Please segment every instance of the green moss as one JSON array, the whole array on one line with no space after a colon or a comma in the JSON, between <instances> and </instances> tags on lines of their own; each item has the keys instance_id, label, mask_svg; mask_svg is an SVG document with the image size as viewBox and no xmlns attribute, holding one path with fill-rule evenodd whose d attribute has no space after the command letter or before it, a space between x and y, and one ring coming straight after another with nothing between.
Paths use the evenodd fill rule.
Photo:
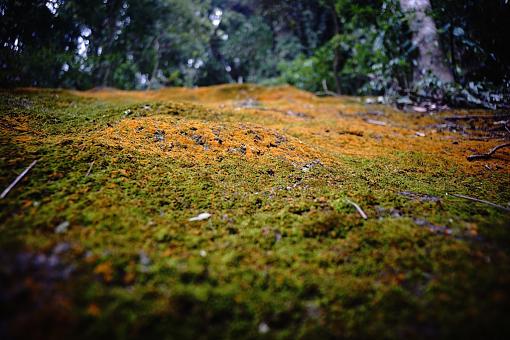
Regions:
<instances>
[{"instance_id":1,"label":"green moss","mask_svg":"<svg viewBox=\"0 0 510 340\"><path fill-rule=\"evenodd\" d=\"M2 189L35 158L40 162L3 202L0 212L0 247L12 254L22 252L51 254L56 245L68 241L73 247L62 255L62 261L73 265L75 272L62 283L72 320L60 326L83 338L102 337L258 338L331 337L364 338L472 336L509 334L503 311L509 300L510 269L508 216L497 209L445 196L446 192L477 193L502 204L510 200L508 173L471 177L436 156L418 152L398 153L371 158L339 156L335 164L313 167L310 171L281 157L251 159L232 154L215 161L165 157L95 144L86 135L116 121L142 115L171 115L183 120L228 121L235 119L232 113L215 111L198 105L157 102L131 102L123 104L79 97L60 91L1 93L0 121L9 134L1 137L0 182ZM33 316L34 310L28 302L13 296L5 303ZM14 274L6 269L1 274L15 284L32 273ZM345 197L359 204L369 216L368 222L361 219ZM208 221L190 222L189 218L206 211L213 215ZM65 220L71 223L66 234L55 234L55 227ZM13 124L27 118L28 131L12 130ZM33 137L22 144L14 140L20 135ZM261 323L269 326L268 334L259 333ZM422 201L420 194L438 198ZM0 285L9 292L11 282ZM2 258L2 268L10 268ZM407 190L416 196L402 195ZM49 299L48 307L57 302Z\"/></svg>"}]
</instances>

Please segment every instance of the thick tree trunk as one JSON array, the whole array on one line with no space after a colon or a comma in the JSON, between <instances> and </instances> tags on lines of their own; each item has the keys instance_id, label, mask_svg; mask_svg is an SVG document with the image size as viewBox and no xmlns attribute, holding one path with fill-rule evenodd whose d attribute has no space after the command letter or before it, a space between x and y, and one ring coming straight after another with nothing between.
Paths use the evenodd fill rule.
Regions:
<instances>
[{"instance_id":1,"label":"thick tree trunk","mask_svg":"<svg viewBox=\"0 0 510 340\"><path fill-rule=\"evenodd\" d=\"M419 51L419 56L418 63L415 74L415 80L419 80L425 73L430 72L443 82L448 83L453 82L454 79L451 71L445 62L445 58L440 46L436 25L427 12L431 10L430 0L400 0L400 4L403 12L409 14L409 22L410 28L413 34L413 42Z\"/></svg>"}]
</instances>

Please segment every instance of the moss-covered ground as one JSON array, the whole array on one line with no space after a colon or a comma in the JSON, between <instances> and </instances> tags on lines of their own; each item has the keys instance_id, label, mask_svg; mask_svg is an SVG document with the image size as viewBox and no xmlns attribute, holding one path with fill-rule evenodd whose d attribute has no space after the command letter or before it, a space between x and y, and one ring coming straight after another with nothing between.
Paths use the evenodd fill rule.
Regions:
<instances>
[{"instance_id":1,"label":"moss-covered ground","mask_svg":"<svg viewBox=\"0 0 510 340\"><path fill-rule=\"evenodd\" d=\"M357 98L319 98L289 87L263 88L247 84L195 89L167 89L151 92L125 92L109 90L82 92L26 89L0 92L0 191L7 187L34 159L39 161L0 203L0 338L153 338L157 339L238 338L504 338L510 336L510 214L504 210L447 195L462 194L510 207L510 153L502 149L490 160L467 162L466 155L486 151L501 142L485 138L476 123L445 124L444 115L493 114L462 110L434 113L401 112L387 106L366 106ZM365 221L349 201L357 203L369 216ZM199 222L188 219L207 212L212 216Z\"/></svg>"}]
</instances>

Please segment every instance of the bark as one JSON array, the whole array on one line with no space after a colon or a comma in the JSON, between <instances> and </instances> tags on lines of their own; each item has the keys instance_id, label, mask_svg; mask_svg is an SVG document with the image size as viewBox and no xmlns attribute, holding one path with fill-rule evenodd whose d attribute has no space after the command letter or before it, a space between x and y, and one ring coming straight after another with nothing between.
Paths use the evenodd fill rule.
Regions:
<instances>
[{"instance_id":1,"label":"bark","mask_svg":"<svg viewBox=\"0 0 510 340\"><path fill-rule=\"evenodd\" d=\"M409 14L409 25L413 35L413 44L418 47L419 53L418 64L416 68L415 76L416 80L420 79L425 73L430 72L443 82L447 83L454 82L453 74L445 62L445 58L440 46L436 24L427 12L431 10L430 0L400 0L400 4L403 12Z\"/></svg>"},{"instance_id":2,"label":"bark","mask_svg":"<svg viewBox=\"0 0 510 340\"><path fill-rule=\"evenodd\" d=\"M102 64L103 71L102 72L102 87L107 87L112 67L111 63L106 59L108 55L112 51L113 47L116 28L116 24L118 17L122 4L122 0L115 0L109 4L108 12L106 20L106 32L107 40L105 48L103 49L102 58L103 59Z\"/></svg>"},{"instance_id":3,"label":"bark","mask_svg":"<svg viewBox=\"0 0 510 340\"><path fill-rule=\"evenodd\" d=\"M334 73L335 89L337 94L341 94L341 81L339 75L342 58L341 52L339 51L338 47L335 47L334 50L333 71ZM332 14L334 27L335 35L336 36L340 34L340 25L336 11L334 7L331 7Z\"/></svg>"},{"instance_id":4,"label":"bark","mask_svg":"<svg viewBox=\"0 0 510 340\"><path fill-rule=\"evenodd\" d=\"M154 38L154 47L155 53L153 71L152 69L151 78L147 90L152 89L155 84L159 67L160 59L160 48L159 37Z\"/></svg>"}]
</instances>

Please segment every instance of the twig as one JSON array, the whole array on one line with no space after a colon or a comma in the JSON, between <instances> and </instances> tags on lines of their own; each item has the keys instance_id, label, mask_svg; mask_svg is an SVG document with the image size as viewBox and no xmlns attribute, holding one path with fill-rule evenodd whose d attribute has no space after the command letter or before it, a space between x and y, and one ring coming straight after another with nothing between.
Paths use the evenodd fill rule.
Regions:
<instances>
[{"instance_id":1,"label":"twig","mask_svg":"<svg viewBox=\"0 0 510 340\"><path fill-rule=\"evenodd\" d=\"M386 126L387 124L385 122L371 119L366 119L365 122L366 122L373 125L382 126Z\"/></svg>"},{"instance_id":2,"label":"twig","mask_svg":"<svg viewBox=\"0 0 510 340\"><path fill-rule=\"evenodd\" d=\"M502 137L466 137L466 140L471 141L481 141L485 142L492 141L506 141L506 138Z\"/></svg>"},{"instance_id":3,"label":"twig","mask_svg":"<svg viewBox=\"0 0 510 340\"><path fill-rule=\"evenodd\" d=\"M323 91L317 92L316 91L316 95L320 95L319 96L323 95L327 95L335 97L339 97L339 94L338 94L334 92L329 90L327 84L326 80L324 78L322 81Z\"/></svg>"},{"instance_id":4,"label":"twig","mask_svg":"<svg viewBox=\"0 0 510 340\"><path fill-rule=\"evenodd\" d=\"M464 199L469 200L475 202L481 203L500 209L505 211L510 212L510 208L507 208L503 206L493 203L489 201L479 199L463 195L459 194L447 194L455 197Z\"/></svg>"},{"instance_id":5,"label":"twig","mask_svg":"<svg viewBox=\"0 0 510 340\"><path fill-rule=\"evenodd\" d=\"M486 153L484 154L471 155L467 157L467 160L470 161L485 159L489 159L496 151L503 148L510 147L510 143L504 143L493 148Z\"/></svg>"},{"instance_id":6,"label":"twig","mask_svg":"<svg viewBox=\"0 0 510 340\"><path fill-rule=\"evenodd\" d=\"M253 108L253 110L263 111L274 112L285 114L289 113L288 112L288 111L276 109L277 108L271 108L259 107L255 107L257 108Z\"/></svg>"},{"instance_id":7,"label":"twig","mask_svg":"<svg viewBox=\"0 0 510 340\"><path fill-rule=\"evenodd\" d=\"M92 161L90 164L90 166L85 176L86 177L88 177L90 174L92 170L93 164L94 166L95 161Z\"/></svg>"},{"instance_id":8,"label":"twig","mask_svg":"<svg viewBox=\"0 0 510 340\"><path fill-rule=\"evenodd\" d=\"M36 165L37 161L38 160L35 160L7 187L2 193L0 196L0 199L4 199L11 190L11 189L15 187L20 180Z\"/></svg>"},{"instance_id":9,"label":"twig","mask_svg":"<svg viewBox=\"0 0 510 340\"><path fill-rule=\"evenodd\" d=\"M466 120L477 119L495 119L510 118L510 114L498 114L496 115L475 115L455 116L445 117L444 119L448 121Z\"/></svg>"},{"instance_id":10,"label":"twig","mask_svg":"<svg viewBox=\"0 0 510 340\"><path fill-rule=\"evenodd\" d=\"M314 93L316 94L314 95L321 96L328 96L335 97L339 97L341 96L336 93L331 91L319 91Z\"/></svg>"},{"instance_id":11,"label":"twig","mask_svg":"<svg viewBox=\"0 0 510 340\"><path fill-rule=\"evenodd\" d=\"M357 211L364 220L368 219L368 217L364 211L363 211L359 205L347 199L346 198L346 202L354 206Z\"/></svg>"}]
</instances>

